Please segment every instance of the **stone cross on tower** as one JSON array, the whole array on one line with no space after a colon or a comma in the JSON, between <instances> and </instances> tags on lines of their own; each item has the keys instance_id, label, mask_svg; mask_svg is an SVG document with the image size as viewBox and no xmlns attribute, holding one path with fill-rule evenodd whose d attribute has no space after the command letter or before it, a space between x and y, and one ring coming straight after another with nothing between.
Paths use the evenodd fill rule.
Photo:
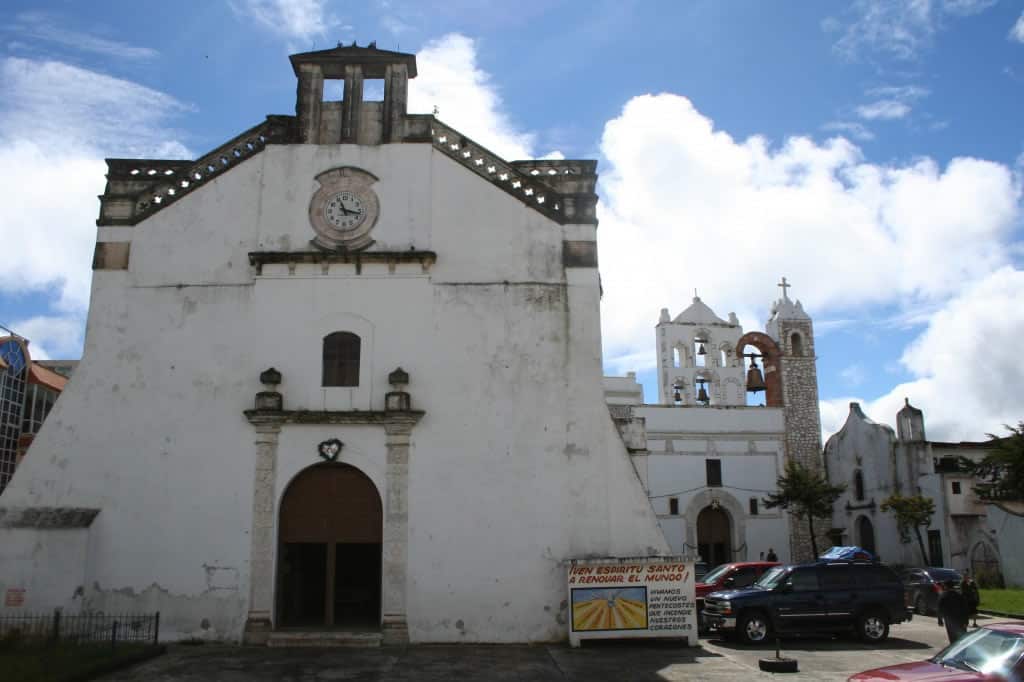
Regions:
<instances>
[{"instance_id":1,"label":"stone cross on tower","mask_svg":"<svg viewBox=\"0 0 1024 682\"><path fill-rule=\"evenodd\" d=\"M776 285L782 288L783 294L783 299L788 300L787 289L793 285L787 283L786 277L782 277L782 281Z\"/></svg>"}]
</instances>

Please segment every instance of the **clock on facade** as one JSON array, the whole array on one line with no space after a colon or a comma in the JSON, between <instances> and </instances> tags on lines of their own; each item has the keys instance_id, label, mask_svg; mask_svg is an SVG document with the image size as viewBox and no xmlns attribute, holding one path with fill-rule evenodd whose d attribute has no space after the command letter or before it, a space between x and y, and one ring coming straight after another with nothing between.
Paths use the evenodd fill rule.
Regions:
<instances>
[{"instance_id":1,"label":"clock on facade","mask_svg":"<svg viewBox=\"0 0 1024 682\"><path fill-rule=\"evenodd\" d=\"M315 177L321 188L312 197L309 208L309 218L316 235L313 241L314 245L327 250L353 251L366 248L374 241L369 235L377 220L379 213L379 202L372 186L378 179L368 172L352 167L340 167L325 172Z\"/></svg>"}]
</instances>

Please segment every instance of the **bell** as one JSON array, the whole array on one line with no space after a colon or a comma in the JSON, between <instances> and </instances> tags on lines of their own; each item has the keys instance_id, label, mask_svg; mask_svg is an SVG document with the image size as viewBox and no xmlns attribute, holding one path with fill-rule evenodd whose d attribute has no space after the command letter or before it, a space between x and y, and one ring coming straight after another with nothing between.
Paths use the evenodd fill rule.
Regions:
<instances>
[{"instance_id":1,"label":"bell","mask_svg":"<svg viewBox=\"0 0 1024 682\"><path fill-rule=\"evenodd\" d=\"M747 376L746 387L748 392L756 393L760 391L764 391L766 387L764 379L760 369L757 365L755 360L752 363L748 371Z\"/></svg>"},{"instance_id":2,"label":"bell","mask_svg":"<svg viewBox=\"0 0 1024 682\"><path fill-rule=\"evenodd\" d=\"M707 355L706 351L705 346L703 342L701 342L698 349L698 355Z\"/></svg>"},{"instance_id":3,"label":"bell","mask_svg":"<svg viewBox=\"0 0 1024 682\"><path fill-rule=\"evenodd\" d=\"M682 398L679 386L674 386L673 399L673 403L682 403Z\"/></svg>"},{"instance_id":4,"label":"bell","mask_svg":"<svg viewBox=\"0 0 1024 682\"><path fill-rule=\"evenodd\" d=\"M703 383L701 383L698 394L697 398L697 402L705 404L709 403L709 396Z\"/></svg>"}]
</instances>

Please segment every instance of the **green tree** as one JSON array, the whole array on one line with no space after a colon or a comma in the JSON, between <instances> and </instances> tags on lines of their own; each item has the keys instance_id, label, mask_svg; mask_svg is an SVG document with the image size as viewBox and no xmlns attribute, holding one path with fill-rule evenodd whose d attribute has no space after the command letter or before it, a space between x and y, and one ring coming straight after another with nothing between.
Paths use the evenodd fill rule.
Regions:
<instances>
[{"instance_id":1,"label":"green tree","mask_svg":"<svg viewBox=\"0 0 1024 682\"><path fill-rule=\"evenodd\" d=\"M1004 437L987 434L991 440L992 449L980 462L973 462L965 458L960 459L961 466L981 480L973 489L980 499L987 501L996 500L1024 500L1024 421L1020 421L1016 427L1005 425L1010 434Z\"/></svg>"},{"instance_id":2,"label":"green tree","mask_svg":"<svg viewBox=\"0 0 1024 682\"><path fill-rule=\"evenodd\" d=\"M905 544L911 542L911 530L916 537L924 565L929 564L921 532L921 527L928 528L935 510L934 501L921 495L905 496L895 493L882 502L881 511L892 513L895 518L901 541Z\"/></svg>"},{"instance_id":3,"label":"green tree","mask_svg":"<svg viewBox=\"0 0 1024 682\"><path fill-rule=\"evenodd\" d=\"M831 486L824 475L813 471L797 462L791 460L786 463L785 474L777 479L778 492L771 494L763 500L767 508L780 508L788 511L798 519L807 519L813 553L816 558L819 554L815 535L814 518L831 518L832 506L845 489L845 485Z\"/></svg>"}]
</instances>

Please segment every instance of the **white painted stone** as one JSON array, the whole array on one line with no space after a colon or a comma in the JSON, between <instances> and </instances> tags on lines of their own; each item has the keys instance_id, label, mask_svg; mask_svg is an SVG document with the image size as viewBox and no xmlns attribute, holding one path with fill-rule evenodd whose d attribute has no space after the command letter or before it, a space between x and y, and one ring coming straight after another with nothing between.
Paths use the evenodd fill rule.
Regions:
<instances>
[{"instance_id":1,"label":"white painted stone","mask_svg":"<svg viewBox=\"0 0 1024 682\"><path fill-rule=\"evenodd\" d=\"M404 608L411 641L526 642L565 638L564 559L586 556L640 556L670 551L603 401L597 269L563 268L562 239L593 234L593 226L560 226L422 143L370 147L350 145L273 145L133 227L129 271L95 271L83 362L1 499L0 506L74 505L102 509L89 531L88 559L80 579L93 606L161 610L169 637L191 636L207 618L220 637L238 640L248 611L274 609L265 552L276 554L276 533L254 519L254 503L275 519L283 490L300 469L318 462L314 445L330 435L346 442L341 459L361 469L375 483L387 509L396 490L388 484L388 450L383 426L281 426L273 468L257 463L264 444L242 411L252 407L260 371L272 366L281 371L285 410L382 410L389 372L400 365L409 373L413 409L426 412L409 436L405 602L384 607ZM371 250L437 251L433 267L369 268L358 276L352 267L267 266L259 277L247 262L250 250L306 250L313 235L306 216L318 172L341 166L358 166L374 174L382 210ZM341 329L359 334L363 344L358 388L321 388L322 336ZM40 573L25 578L41 609L64 604L68 587ZM237 590L209 589L209 565L237 574ZM0 549L0 575L7 575L11 557Z\"/></svg>"}]
</instances>

